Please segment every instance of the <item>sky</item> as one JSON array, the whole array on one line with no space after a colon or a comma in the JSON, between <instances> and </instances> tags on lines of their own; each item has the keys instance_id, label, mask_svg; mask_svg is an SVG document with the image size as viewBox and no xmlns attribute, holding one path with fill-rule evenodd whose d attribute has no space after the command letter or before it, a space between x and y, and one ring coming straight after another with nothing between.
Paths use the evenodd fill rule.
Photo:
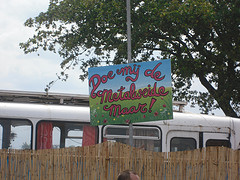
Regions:
<instances>
[{"instance_id":1,"label":"sky","mask_svg":"<svg viewBox=\"0 0 240 180\"><path fill-rule=\"evenodd\" d=\"M24 54L23 50L19 48L19 43L27 41L34 33L34 29L29 28L24 26L24 22L31 17L36 17L41 12L45 12L47 9L49 4L49 0L9 0L7 1L2 1L0 5L0 90L28 91L43 92L47 84L57 78L56 74L61 72L60 64L62 60L58 55L50 52L42 52L38 53ZM84 94L89 94L87 79L83 83L79 78L80 70L76 69L69 71L69 79L66 82L58 81L51 87L50 92L61 93ZM186 111L198 113L198 108L190 108L188 105L185 109ZM204 89L196 79L193 87L199 89ZM223 115L222 111L213 111L217 115Z\"/></svg>"},{"instance_id":2,"label":"sky","mask_svg":"<svg viewBox=\"0 0 240 180\"><path fill-rule=\"evenodd\" d=\"M31 91L43 92L47 84L51 81L57 78L56 74L61 72L60 64L62 59L56 54L48 52L40 52L38 57L38 53L24 54L23 50L19 48L19 43L27 41L34 33L34 29L29 28L24 26L24 22L31 17L36 17L39 13L47 10L49 2L49 0L23 0L19 1L15 0L1 1L0 10L0 84L0 90L8 90ZM51 89L50 92L74 93L81 94L88 94L87 81L83 83L79 78L79 72L77 69L70 72L69 78L67 82L57 81Z\"/></svg>"}]
</instances>

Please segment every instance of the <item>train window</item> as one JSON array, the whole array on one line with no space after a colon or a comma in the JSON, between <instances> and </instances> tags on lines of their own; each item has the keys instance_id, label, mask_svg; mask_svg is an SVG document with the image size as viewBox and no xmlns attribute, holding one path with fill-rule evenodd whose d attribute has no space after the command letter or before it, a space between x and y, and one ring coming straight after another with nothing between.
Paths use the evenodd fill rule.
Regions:
<instances>
[{"instance_id":1,"label":"train window","mask_svg":"<svg viewBox=\"0 0 240 180\"><path fill-rule=\"evenodd\" d=\"M227 147L231 148L231 144L229 140L217 139L209 139L208 141L207 139L206 146L206 147L211 146L220 146Z\"/></svg>"},{"instance_id":2,"label":"train window","mask_svg":"<svg viewBox=\"0 0 240 180\"><path fill-rule=\"evenodd\" d=\"M76 129L72 130L67 130L67 134L65 136L65 143L64 141L65 147L73 147L82 146L83 127L83 125L80 126L76 127ZM60 148L61 130L60 128L55 126L56 127L53 127L52 144L54 145L51 147L56 148Z\"/></svg>"},{"instance_id":3,"label":"train window","mask_svg":"<svg viewBox=\"0 0 240 180\"><path fill-rule=\"evenodd\" d=\"M154 127L153 127L133 126L133 143L134 147L140 148L151 151L159 152L162 150L161 145L161 133L159 128L155 127ZM104 127L103 132L103 137L107 139L106 140L110 141L119 142L126 144L129 144L129 128L128 126L114 125L109 125Z\"/></svg>"},{"instance_id":4,"label":"train window","mask_svg":"<svg viewBox=\"0 0 240 180\"><path fill-rule=\"evenodd\" d=\"M83 146L96 144L97 127L93 127L88 124L77 123L71 122L47 121L42 121L37 124L37 149L46 149L55 148L74 147Z\"/></svg>"},{"instance_id":5,"label":"train window","mask_svg":"<svg viewBox=\"0 0 240 180\"><path fill-rule=\"evenodd\" d=\"M67 134L65 136L65 142L61 144L65 144L64 148L65 147L73 147L82 146L82 141L83 129L82 125L76 129L67 131ZM52 135L53 148L60 148L61 131L64 131L57 127L53 127L53 137Z\"/></svg>"},{"instance_id":6,"label":"train window","mask_svg":"<svg viewBox=\"0 0 240 180\"><path fill-rule=\"evenodd\" d=\"M31 149L31 145L32 129L32 125L30 121L29 120L15 119L0 119L0 140L1 146L0 144L1 149Z\"/></svg>"},{"instance_id":7,"label":"train window","mask_svg":"<svg viewBox=\"0 0 240 180\"><path fill-rule=\"evenodd\" d=\"M83 132L83 126L81 126L79 127L68 131L66 139L66 143L65 146L67 147L71 147L82 146Z\"/></svg>"},{"instance_id":8,"label":"train window","mask_svg":"<svg viewBox=\"0 0 240 180\"><path fill-rule=\"evenodd\" d=\"M52 147L53 149L60 148L60 141L61 131L59 127L53 127L53 130L52 135L53 133L52 138Z\"/></svg>"},{"instance_id":9,"label":"train window","mask_svg":"<svg viewBox=\"0 0 240 180\"><path fill-rule=\"evenodd\" d=\"M170 142L170 150L171 152L180 151L191 150L196 149L196 140L194 138L180 137L173 137Z\"/></svg>"}]
</instances>

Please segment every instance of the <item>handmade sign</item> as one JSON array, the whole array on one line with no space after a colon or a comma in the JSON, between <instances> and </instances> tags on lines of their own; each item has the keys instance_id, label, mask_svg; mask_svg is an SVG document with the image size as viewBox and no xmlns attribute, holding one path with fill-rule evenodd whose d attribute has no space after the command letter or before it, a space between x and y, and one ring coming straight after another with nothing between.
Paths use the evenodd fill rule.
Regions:
<instances>
[{"instance_id":1,"label":"handmade sign","mask_svg":"<svg viewBox=\"0 0 240 180\"><path fill-rule=\"evenodd\" d=\"M89 91L90 95L89 99L90 107L90 119L92 125L121 124L125 124L148 121L173 119L172 106L171 70L171 60L158 60L160 61L155 61L108 66L89 68Z\"/></svg>"}]
</instances>

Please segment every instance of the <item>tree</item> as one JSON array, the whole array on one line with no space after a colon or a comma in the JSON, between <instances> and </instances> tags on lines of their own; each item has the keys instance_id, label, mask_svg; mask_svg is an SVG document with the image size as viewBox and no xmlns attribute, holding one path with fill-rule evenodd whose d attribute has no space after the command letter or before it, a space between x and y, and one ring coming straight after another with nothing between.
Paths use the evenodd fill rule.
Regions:
<instances>
[{"instance_id":1,"label":"tree","mask_svg":"<svg viewBox=\"0 0 240 180\"><path fill-rule=\"evenodd\" d=\"M240 1L236 0L207 0L131 0L132 32L132 53L134 62L149 61L161 58L170 58L172 62L173 91L175 100L184 100L199 104L204 114L214 109L220 107L226 115L234 117L240 117L240 61L240 13L239 9L240 5ZM59 78L67 78L66 70L74 66L79 65L83 73L79 78L83 79L87 77L87 68L91 66L96 66L102 64L114 64L127 63L126 18L126 2L121 0L51 0L48 10L34 18L29 18L25 23L25 25L36 29L36 34L25 43L20 43L20 47L27 53L35 52L40 48L57 53L63 58L61 65L63 69ZM207 90L207 92L190 91L193 78L199 78L200 82Z\"/></svg>"},{"instance_id":2,"label":"tree","mask_svg":"<svg viewBox=\"0 0 240 180\"><path fill-rule=\"evenodd\" d=\"M31 149L31 145L26 142L24 142L21 147L21 149Z\"/></svg>"}]
</instances>

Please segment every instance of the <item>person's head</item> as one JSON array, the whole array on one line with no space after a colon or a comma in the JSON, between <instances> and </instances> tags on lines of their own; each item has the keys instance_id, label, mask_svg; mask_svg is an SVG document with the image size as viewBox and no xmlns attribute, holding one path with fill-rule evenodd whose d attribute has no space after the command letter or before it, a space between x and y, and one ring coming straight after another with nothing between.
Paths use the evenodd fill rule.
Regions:
<instances>
[{"instance_id":1,"label":"person's head","mask_svg":"<svg viewBox=\"0 0 240 180\"><path fill-rule=\"evenodd\" d=\"M118 177L117 180L140 180L139 176L133 171L128 170L124 170L126 171L121 172Z\"/></svg>"}]
</instances>

